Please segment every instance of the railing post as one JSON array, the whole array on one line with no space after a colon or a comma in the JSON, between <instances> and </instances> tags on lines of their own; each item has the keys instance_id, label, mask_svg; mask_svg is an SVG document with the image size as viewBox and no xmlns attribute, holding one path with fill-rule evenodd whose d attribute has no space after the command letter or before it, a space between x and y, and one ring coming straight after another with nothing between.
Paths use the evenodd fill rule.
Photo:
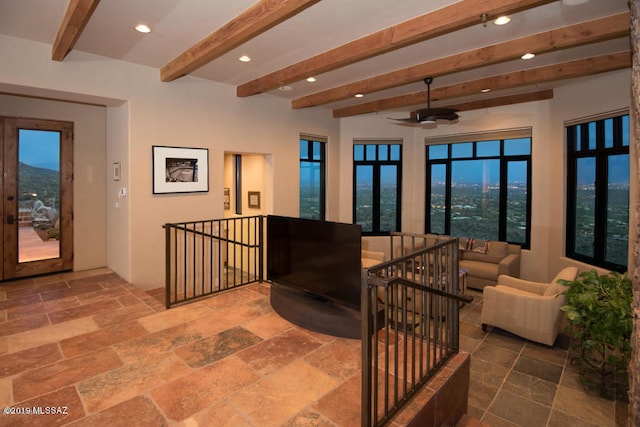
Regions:
<instances>
[{"instance_id":1,"label":"railing post","mask_svg":"<svg viewBox=\"0 0 640 427\"><path fill-rule=\"evenodd\" d=\"M266 250L264 246L265 239L264 238L264 228L265 216L261 215L258 219L258 243L259 241L258 247L259 261L258 265L259 273L259 277L258 275L260 281L265 281L266 279L264 272L264 258Z\"/></svg>"},{"instance_id":2,"label":"railing post","mask_svg":"<svg viewBox=\"0 0 640 427\"><path fill-rule=\"evenodd\" d=\"M164 226L165 230L165 308L169 309L171 301L170 295L171 293L171 282L170 284L171 276L171 226L167 222Z\"/></svg>"},{"instance_id":3,"label":"railing post","mask_svg":"<svg viewBox=\"0 0 640 427\"><path fill-rule=\"evenodd\" d=\"M372 425L371 414L371 363L372 355L371 344L372 326L371 303L370 288L368 274L368 269L363 269L361 273L361 352L362 358L361 362L362 372L361 401L361 427L368 427Z\"/></svg>"},{"instance_id":4,"label":"railing post","mask_svg":"<svg viewBox=\"0 0 640 427\"><path fill-rule=\"evenodd\" d=\"M455 238L453 247L451 248L453 272L452 276L453 286L451 293L458 294L459 289L459 249L458 238ZM450 301L450 304L456 304L457 306L452 312L451 326L452 330L452 350L457 353L459 350L459 311L460 303L457 301Z\"/></svg>"}]
</instances>

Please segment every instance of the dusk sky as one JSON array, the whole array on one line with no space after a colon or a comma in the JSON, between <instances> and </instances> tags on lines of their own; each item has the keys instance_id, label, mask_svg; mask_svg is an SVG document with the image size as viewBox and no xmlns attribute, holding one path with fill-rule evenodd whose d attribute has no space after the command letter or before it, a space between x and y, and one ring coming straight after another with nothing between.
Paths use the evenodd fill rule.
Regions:
<instances>
[{"instance_id":1,"label":"dusk sky","mask_svg":"<svg viewBox=\"0 0 640 427\"><path fill-rule=\"evenodd\" d=\"M19 161L31 166L59 171L60 157L59 151L60 145L60 132L19 129Z\"/></svg>"}]
</instances>

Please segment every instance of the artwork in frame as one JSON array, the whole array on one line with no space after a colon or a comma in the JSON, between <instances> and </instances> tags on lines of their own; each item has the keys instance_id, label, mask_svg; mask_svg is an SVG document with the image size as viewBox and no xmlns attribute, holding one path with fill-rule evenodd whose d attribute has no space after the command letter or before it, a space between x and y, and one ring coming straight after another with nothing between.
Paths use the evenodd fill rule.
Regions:
<instances>
[{"instance_id":1,"label":"artwork in frame","mask_svg":"<svg viewBox=\"0 0 640 427\"><path fill-rule=\"evenodd\" d=\"M224 188L224 208L225 210L229 210L230 208L230 188Z\"/></svg>"},{"instance_id":2,"label":"artwork in frame","mask_svg":"<svg viewBox=\"0 0 640 427\"><path fill-rule=\"evenodd\" d=\"M114 163L113 164L113 181L119 181L121 178L121 166L120 162L116 162Z\"/></svg>"},{"instance_id":3,"label":"artwork in frame","mask_svg":"<svg viewBox=\"0 0 640 427\"><path fill-rule=\"evenodd\" d=\"M208 149L200 148L190 148L159 146L152 146L153 153L153 194L177 193L208 192L209 171L208 170Z\"/></svg>"},{"instance_id":4,"label":"artwork in frame","mask_svg":"<svg viewBox=\"0 0 640 427\"><path fill-rule=\"evenodd\" d=\"M249 191L248 194L248 207L251 208L259 209L260 207L260 192L256 191Z\"/></svg>"}]
</instances>

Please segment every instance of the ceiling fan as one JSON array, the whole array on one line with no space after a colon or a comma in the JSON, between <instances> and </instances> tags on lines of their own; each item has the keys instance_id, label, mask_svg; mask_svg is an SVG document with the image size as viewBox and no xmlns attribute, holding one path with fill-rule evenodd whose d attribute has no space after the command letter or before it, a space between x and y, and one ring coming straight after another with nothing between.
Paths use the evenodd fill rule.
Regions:
<instances>
[{"instance_id":1,"label":"ceiling fan","mask_svg":"<svg viewBox=\"0 0 640 427\"><path fill-rule=\"evenodd\" d=\"M453 121L457 120L460 117L455 113L459 110L448 108L431 108L430 103L430 86L433 81L433 77L428 77L423 80L427 86L427 93L428 97L427 104L427 108L419 109L411 113L409 118L393 119L394 120L401 121L406 123L421 124L435 124L438 120Z\"/></svg>"}]
</instances>

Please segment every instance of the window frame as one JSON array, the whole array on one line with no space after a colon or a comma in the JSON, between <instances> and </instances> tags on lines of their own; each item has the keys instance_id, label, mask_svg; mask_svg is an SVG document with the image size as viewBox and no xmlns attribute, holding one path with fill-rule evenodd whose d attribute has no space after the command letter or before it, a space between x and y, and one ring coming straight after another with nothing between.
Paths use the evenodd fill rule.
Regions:
<instances>
[{"instance_id":1,"label":"window frame","mask_svg":"<svg viewBox=\"0 0 640 427\"><path fill-rule=\"evenodd\" d=\"M320 168L319 189L319 218L314 218L312 219L326 220L326 162L327 138L301 134L299 139L300 149L303 141L307 141L307 155L304 159L300 150L299 162L300 172L302 169L302 163L319 164ZM313 149L314 143L318 143L320 148L318 159L314 159L315 150ZM299 196L299 215L302 219L302 213L300 203L302 199Z\"/></svg>"},{"instance_id":2,"label":"window frame","mask_svg":"<svg viewBox=\"0 0 640 427\"><path fill-rule=\"evenodd\" d=\"M358 194L357 187L357 175L359 166L365 167L369 166L373 168L372 175L372 230L368 231L362 230L362 236L387 236L393 231L402 231L402 221L401 217L402 207L402 182L403 146L401 140L384 141L376 140L354 140L353 147L353 163L352 220L353 224L358 224L357 219ZM381 168L384 166L396 166L396 185L395 230L381 230ZM363 147L364 158L361 160L356 160L356 150L359 145ZM386 146L387 160L380 160L380 147ZM374 150L375 154L374 159L367 158L368 147L375 146ZM398 149L398 160L392 160L392 149L396 145Z\"/></svg>"},{"instance_id":3,"label":"window frame","mask_svg":"<svg viewBox=\"0 0 640 427\"><path fill-rule=\"evenodd\" d=\"M496 160L500 162L498 166L500 191L498 198L498 233L497 240L518 244L524 249L529 249L531 244L532 178L532 169L533 161L531 151L532 143L531 128L497 131L440 138L436 137L425 139L425 210L424 227L425 233L432 233L433 228L431 223L432 165L445 165L445 206L443 235L451 235L452 207L452 163L467 160L473 161ZM511 162L526 162L526 183L525 242L514 242L507 240L508 200L508 167ZM505 154L505 141L524 139L529 139L529 154ZM482 154L478 156L478 144L490 141L499 141L499 153L492 155ZM443 145L447 146L447 154L445 158L429 159L430 147ZM453 152L456 144L471 144L471 156L455 156ZM472 236L457 236L461 237L474 237Z\"/></svg>"},{"instance_id":4,"label":"window frame","mask_svg":"<svg viewBox=\"0 0 640 427\"><path fill-rule=\"evenodd\" d=\"M631 162L629 134L626 138L627 145L624 145L625 139L623 123L625 116L629 127L630 114L626 110L578 121L565 123L565 129L567 156L566 209L565 257L581 262L614 271L623 272L627 270L629 252L627 239L627 264L622 265L607 261L606 256L607 225L608 219L608 187L609 183L608 172L608 161L611 156L626 155ZM577 224L577 214L578 160L593 158L595 163L594 188L594 223L593 252L591 256L576 252ZM612 147L606 147L607 136L605 123L609 119L613 119L612 136ZM595 126L595 147L590 147L589 126ZM627 208L627 224L629 224L629 212ZM579 141L576 130L580 128ZM627 184L632 184L630 175Z\"/></svg>"}]
</instances>

